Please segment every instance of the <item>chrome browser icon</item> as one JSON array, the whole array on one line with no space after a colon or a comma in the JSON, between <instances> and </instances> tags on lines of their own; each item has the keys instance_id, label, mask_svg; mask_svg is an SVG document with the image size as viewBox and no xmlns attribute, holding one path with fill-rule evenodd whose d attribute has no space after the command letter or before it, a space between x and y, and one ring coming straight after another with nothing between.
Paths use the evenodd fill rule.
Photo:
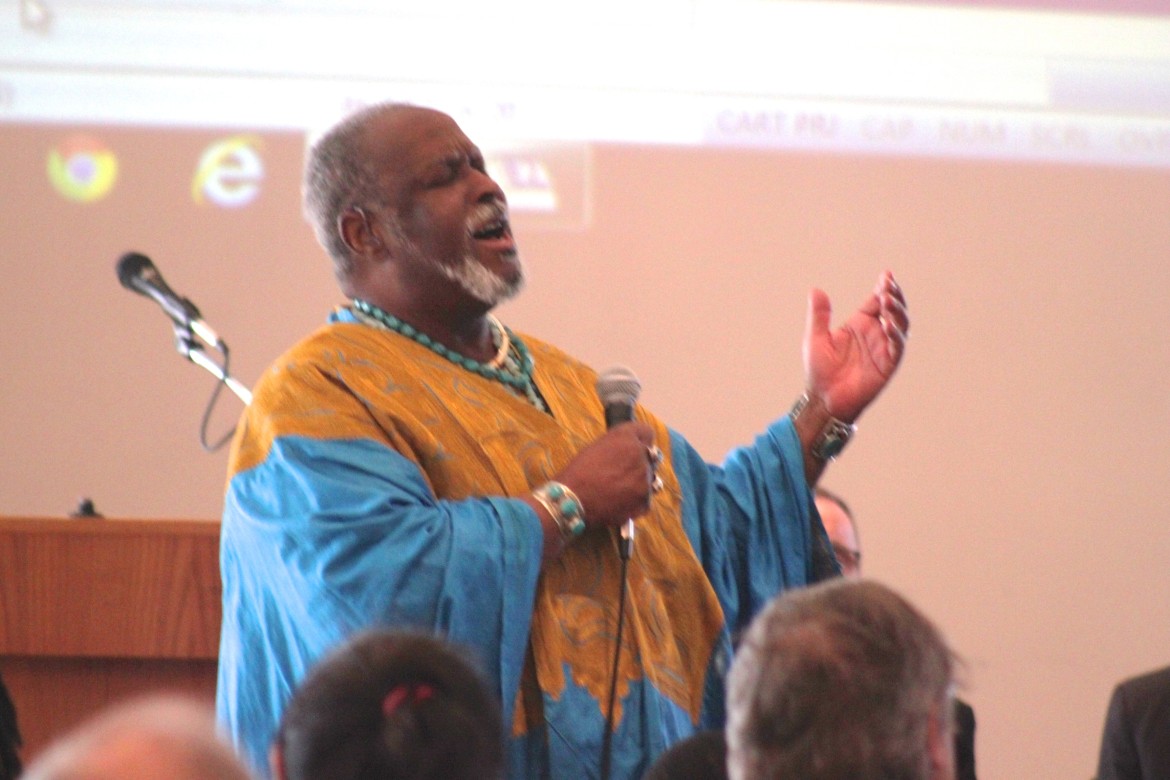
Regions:
<instances>
[{"instance_id":1,"label":"chrome browser icon","mask_svg":"<svg viewBox=\"0 0 1170 780\"><path fill-rule=\"evenodd\" d=\"M61 195L76 202L93 202L106 196L116 183L118 172L118 162L115 154L100 141L92 136L78 134L69 137L48 153L47 172L50 182Z\"/></svg>"}]
</instances>

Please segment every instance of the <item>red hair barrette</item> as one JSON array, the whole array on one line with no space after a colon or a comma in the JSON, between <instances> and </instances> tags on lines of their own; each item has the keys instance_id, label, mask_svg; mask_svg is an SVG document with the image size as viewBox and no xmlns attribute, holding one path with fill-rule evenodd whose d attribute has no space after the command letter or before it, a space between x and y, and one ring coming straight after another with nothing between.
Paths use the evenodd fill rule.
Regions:
<instances>
[{"instance_id":1,"label":"red hair barrette","mask_svg":"<svg viewBox=\"0 0 1170 780\"><path fill-rule=\"evenodd\" d=\"M433 697L434 693L433 687L424 683L404 684L396 686L387 693L382 703L382 713L386 716L390 715L405 703L415 704Z\"/></svg>"}]
</instances>

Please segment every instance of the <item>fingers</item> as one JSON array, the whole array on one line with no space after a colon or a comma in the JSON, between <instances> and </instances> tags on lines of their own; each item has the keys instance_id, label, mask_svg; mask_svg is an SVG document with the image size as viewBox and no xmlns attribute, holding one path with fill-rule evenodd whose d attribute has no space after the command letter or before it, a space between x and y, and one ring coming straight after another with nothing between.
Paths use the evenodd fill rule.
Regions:
<instances>
[{"instance_id":1,"label":"fingers","mask_svg":"<svg viewBox=\"0 0 1170 780\"><path fill-rule=\"evenodd\" d=\"M893 273L887 270L882 273L875 291L880 295L886 294L895 299L905 307L906 301L903 290L894 278Z\"/></svg>"},{"instance_id":2,"label":"fingers","mask_svg":"<svg viewBox=\"0 0 1170 780\"><path fill-rule=\"evenodd\" d=\"M655 443L653 428L645 423L635 421L620 424L609 431L607 436L622 440L621 449L626 452L632 465L634 453L650 464L652 468L660 462L663 456L661 451Z\"/></svg>"},{"instance_id":3,"label":"fingers","mask_svg":"<svg viewBox=\"0 0 1170 780\"><path fill-rule=\"evenodd\" d=\"M883 318L893 320L900 330L907 333L909 329L909 322L908 307L903 290L893 277L892 272L886 271L883 275L875 291L878 296Z\"/></svg>"},{"instance_id":4,"label":"fingers","mask_svg":"<svg viewBox=\"0 0 1170 780\"><path fill-rule=\"evenodd\" d=\"M880 300L880 311L878 317L887 336L893 336L895 332L904 337L908 336L910 323L908 312L903 303L884 295Z\"/></svg>"},{"instance_id":5,"label":"fingers","mask_svg":"<svg viewBox=\"0 0 1170 780\"><path fill-rule=\"evenodd\" d=\"M663 454L660 448L656 444L651 444L647 449L647 456L650 462L652 468L656 468L661 462L663 458Z\"/></svg>"},{"instance_id":6,"label":"fingers","mask_svg":"<svg viewBox=\"0 0 1170 780\"><path fill-rule=\"evenodd\" d=\"M664 457L661 449L656 445L651 445L648 449L648 456L650 464L650 493L655 494L661 492L664 487L664 483L657 470Z\"/></svg>"},{"instance_id":7,"label":"fingers","mask_svg":"<svg viewBox=\"0 0 1170 780\"><path fill-rule=\"evenodd\" d=\"M805 333L806 340L810 337L826 334L829 329L832 312L830 299L824 291L815 288L809 291Z\"/></svg>"},{"instance_id":8,"label":"fingers","mask_svg":"<svg viewBox=\"0 0 1170 780\"><path fill-rule=\"evenodd\" d=\"M637 446L635 461L632 457L628 464L626 473L631 481L629 487L638 493L638 509L630 516L641 516L646 514L650 509L653 496L664 488L663 479L657 474L657 468L664 458L664 454L654 441L653 429L646 425L638 423L631 427ZM630 455L635 455L631 450Z\"/></svg>"},{"instance_id":9,"label":"fingers","mask_svg":"<svg viewBox=\"0 0 1170 780\"><path fill-rule=\"evenodd\" d=\"M648 502L650 497L664 489L664 483L657 471L658 467L662 462L664 458L663 451L652 440L650 444L645 446L645 454L648 465L648 488L649 486Z\"/></svg>"},{"instance_id":10,"label":"fingers","mask_svg":"<svg viewBox=\"0 0 1170 780\"><path fill-rule=\"evenodd\" d=\"M613 427L587 451L589 461L577 464L588 471L589 490L584 494L578 491L593 517L606 525L644 515L649 509L653 495L665 487L656 470L666 457L655 441L654 428L640 421L631 421ZM586 496L594 497L592 507Z\"/></svg>"},{"instance_id":11,"label":"fingers","mask_svg":"<svg viewBox=\"0 0 1170 780\"><path fill-rule=\"evenodd\" d=\"M631 421L621 423L610 429L609 435L628 436L632 436L643 449L647 449L654 444L654 435L653 428L647 424L639 421Z\"/></svg>"},{"instance_id":12,"label":"fingers","mask_svg":"<svg viewBox=\"0 0 1170 780\"><path fill-rule=\"evenodd\" d=\"M889 270L882 274L875 292L879 301L879 322L894 354L901 354L909 335L910 321L905 295Z\"/></svg>"},{"instance_id":13,"label":"fingers","mask_svg":"<svg viewBox=\"0 0 1170 780\"><path fill-rule=\"evenodd\" d=\"M648 443L643 436L639 436L639 441L643 443L643 448L648 466L647 473L648 496L647 507L650 497L664 489L664 483L657 470L664 458L664 453L654 442L652 429L648 426L644 426L644 433L650 437Z\"/></svg>"}]
</instances>

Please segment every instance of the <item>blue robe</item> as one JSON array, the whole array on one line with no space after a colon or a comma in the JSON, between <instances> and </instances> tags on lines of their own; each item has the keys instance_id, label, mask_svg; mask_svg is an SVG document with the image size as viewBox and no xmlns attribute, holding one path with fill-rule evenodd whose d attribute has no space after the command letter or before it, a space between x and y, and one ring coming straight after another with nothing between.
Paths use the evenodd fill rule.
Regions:
<instances>
[{"instance_id":1,"label":"blue robe","mask_svg":"<svg viewBox=\"0 0 1170 780\"><path fill-rule=\"evenodd\" d=\"M257 385L233 444L222 526L223 615L217 705L220 718L247 759L261 772L284 704L311 665L344 637L369 626L400 626L433 631L470 648L499 699L508 728L509 778L597 777L613 656L620 571L613 529L590 529L542 570L542 524L520 497L546 481L606 429L593 371L547 344L523 337L535 359L535 381L550 410L545 414L500 384L457 367L410 339L360 323L344 308L324 327L277 360ZM787 417L773 424L750 446L733 451L721 468L707 464L682 437L638 406L636 417L652 426L667 456L658 471L667 485L638 524L620 658L610 777L638 778L656 757L677 740L724 723L724 683L734 636L772 596L832 574L832 558L805 481L800 444Z\"/></svg>"}]
</instances>

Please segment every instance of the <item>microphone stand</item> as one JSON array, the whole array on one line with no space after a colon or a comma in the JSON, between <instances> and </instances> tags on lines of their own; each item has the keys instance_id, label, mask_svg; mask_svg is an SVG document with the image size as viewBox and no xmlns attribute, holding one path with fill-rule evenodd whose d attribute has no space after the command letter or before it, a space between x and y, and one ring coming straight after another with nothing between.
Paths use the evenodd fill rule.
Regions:
<instances>
[{"instance_id":1,"label":"microphone stand","mask_svg":"<svg viewBox=\"0 0 1170 780\"><path fill-rule=\"evenodd\" d=\"M207 356L202 347L196 340L191 324L172 321L176 348L181 355L193 363L205 369L219 380L214 389L206 407L200 426L200 443L205 451L214 452L218 450L231 439L235 431L234 425L216 444L208 444L207 431L212 411L221 389L225 385L247 405L252 402L252 393L228 373L229 351L225 342L216 336L214 347L222 356L222 367Z\"/></svg>"},{"instance_id":2,"label":"microphone stand","mask_svg":"<svg viewBox=\"0 0 1170 780\"><path fill-rule=\"evenodd\" d=\"M213 347L223 356L223 366L219 365L206 355L201 344L196 339L190 326L173 321L176 348L180 355L209 372L218 380L225 385L247 406L253 400L251 391L234 378L229 375L227 371L229 350L221 338Z\"/></svg>"}]
</instances>

